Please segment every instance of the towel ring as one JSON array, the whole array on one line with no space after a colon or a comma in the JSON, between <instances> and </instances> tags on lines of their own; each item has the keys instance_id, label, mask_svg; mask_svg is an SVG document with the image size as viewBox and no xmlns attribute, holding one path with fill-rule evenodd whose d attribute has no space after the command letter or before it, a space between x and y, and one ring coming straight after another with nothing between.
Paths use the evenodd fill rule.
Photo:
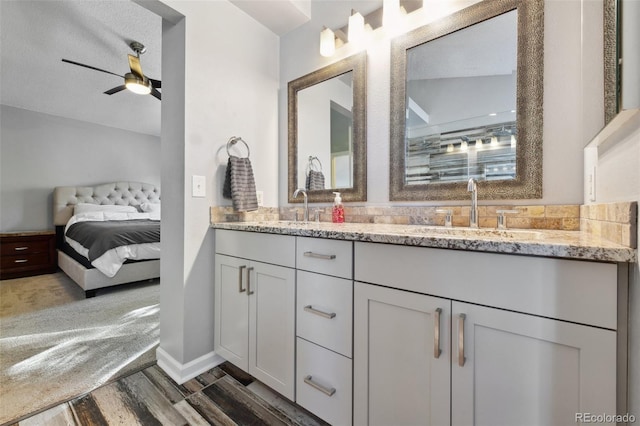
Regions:
<instances>
[{"instance_id":1,"label":"towel ring","mask_svg":"<svg viewBox=\"0 0 640 426\"><path fill-rule=\"evenodd\" d=\"M250 154L250 149L247 143L240 137L238 137L232 136L229 140L226 145L226 149L229 156L231 156L230 151L229 153L229 148L234 145L238 142L242 142L246 148L247 150L247 158L249 158Z\"/></svg>"},{"instance_id":2,"label":"towel ring","mask_svg":"<svg viewBox=\"0 0 640 426\"><path fill-rule=\"evenodd\" d=\"M323 170L322 164L321 163L317 156L309 156L308 160L307 171L307 172L310 170L321 171ZM314 169L314 165L313 163L314 159L318 164L319 166L319 170L318 169Z\"/></svg>"}]
</instances>

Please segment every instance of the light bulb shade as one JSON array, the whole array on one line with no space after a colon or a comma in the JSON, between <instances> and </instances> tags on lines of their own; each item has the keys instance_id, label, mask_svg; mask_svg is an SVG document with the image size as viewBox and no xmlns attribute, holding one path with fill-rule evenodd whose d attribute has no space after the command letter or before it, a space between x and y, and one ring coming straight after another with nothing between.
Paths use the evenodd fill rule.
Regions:
<instances>
[{"instance_id":1,"label":"light bulb shade","mask_svg":"<svg viewBox=\"0 0 640 426\"><path fill-rule=\"evenodd\" d=\"M361 14L357 12L353 12L348 21L348 40L350 43L354 43L358 44L364 41L365 31L365 25L364 18Z\"/></svg>"},{"instance_id":2,"label":"light bulb shade","mask_svg":"<svg viewBox=\"0 0 640 426\"><path fill-rule=\"evenodd\" d=\"M332 56L335 52L335 36L333 31L329 28L325 28L321 31L320 38L320 54L323 56L328 57Z\"/></svg>"},{"instance_id":3,"label":"light bulb shade","mask_svg":"<svg viewBox=\"0 0 640 426\"><path fill-rule=\"evenodd\" d=\"M125 85L127 89L137 94L144 95L151 93L151 86L147 78L141 79L133 73L125 73Z\"/></svg>"},{"instance_id":4,"label":"light bulb shade","mask_svg":"<svg viewBox=\"0 0 640 426\"><path fill-rule=\"evenodd\" d=\"M383 26L392 28L396 26L400 18L400 4L399 0L383 0Z\"/></svg>"}]
</instances>

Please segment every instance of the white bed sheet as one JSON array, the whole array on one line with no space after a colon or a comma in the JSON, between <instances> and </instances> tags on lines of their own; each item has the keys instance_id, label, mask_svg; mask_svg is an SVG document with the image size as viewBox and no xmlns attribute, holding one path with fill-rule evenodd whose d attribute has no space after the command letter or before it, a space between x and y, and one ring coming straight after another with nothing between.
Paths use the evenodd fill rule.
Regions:
<instances>
[{"instance_id":1,"label":"white bed sheet","mask_svg":"<svg viewBox=\"0 0 640 426\"><path fill-rule=\"evenodd\" d=\"M110 278L115 276L127 259L138 260L160 259L160 242L157 243L149 243L128 245L117 247L106 252L103 255L91 262L91 265ZM66 236L66 232L69 227L75 223L89 221L131 220L140 219L160 220L147 213L100 212L90 212L73 215L65 227L65 241L78 253L89 260L88 255L89 250L76 241Z\"/></svg>"}]
</instances>

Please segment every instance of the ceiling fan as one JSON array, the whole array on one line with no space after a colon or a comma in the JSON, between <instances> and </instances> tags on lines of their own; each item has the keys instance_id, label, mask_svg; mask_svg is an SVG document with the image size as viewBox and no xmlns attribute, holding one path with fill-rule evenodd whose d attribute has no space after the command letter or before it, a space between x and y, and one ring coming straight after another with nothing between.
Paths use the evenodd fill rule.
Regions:
<instances>
[{"instance_id":1,"label":"ceiling fan","mask_svg":"<svg viewBox=\"0 0 640 426\"><path fill-rule=\"evenodd\" d=\"M140 55L146 53L146 47L142 44L136 41L132 41L129 45L132 50L136 53L136 57L128 53L129 66L131 72L127 73L123 76L112 72L88 65L66 59L62 59L62 61L68 63L80 66L94 70L118 76L124 79L124 84L105 91L104 94L112 95L121 91L127 89L137 94L150 94L161 101L161 94L157 89L161 89L161 81L155 79L149 78L143 74L140 62Z\"/></svg>"}]
</instances>

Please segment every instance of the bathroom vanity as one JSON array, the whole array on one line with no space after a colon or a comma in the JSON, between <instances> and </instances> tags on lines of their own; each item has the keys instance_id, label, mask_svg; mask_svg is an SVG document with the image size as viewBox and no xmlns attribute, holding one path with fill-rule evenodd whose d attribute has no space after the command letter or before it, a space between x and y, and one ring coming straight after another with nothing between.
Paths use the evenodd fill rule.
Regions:
<instances>
[{"instance_id":1,"label":"bathroom vanity","mask_svg":"<svg viewBox=\"0 0 640 426\"><path fill-rule=\"evenodd\" d=\"M287 397L332 424L572 424L580 413L625 413L627 394L627 318L628 262L636 261L635 250L596 240L577 232L500 230L391 225L276 222L216 223L215 352Z\"/></svg>"}]
</instances>

